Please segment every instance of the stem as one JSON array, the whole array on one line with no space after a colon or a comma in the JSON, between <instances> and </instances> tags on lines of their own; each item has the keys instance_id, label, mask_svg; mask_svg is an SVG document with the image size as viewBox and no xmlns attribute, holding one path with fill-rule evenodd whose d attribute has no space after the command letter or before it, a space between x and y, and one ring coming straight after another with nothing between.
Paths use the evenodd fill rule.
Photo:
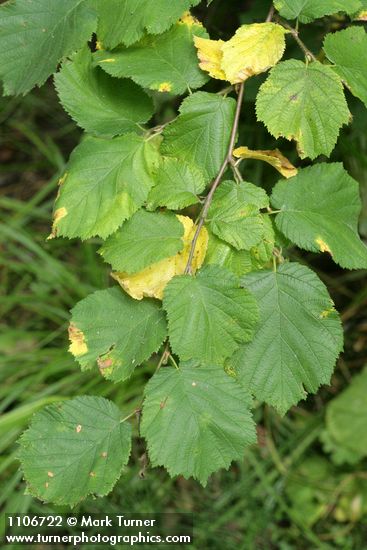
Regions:
<instances>
[{"instance_id":1,"label":"stem","mask_svg":"<svg viewBox=\"0 0 367 550\"><path fill-rule=\"evenodd\" d=\"M300 47L304 52L306 56L307 57L311 59L313 60L311 61L317 61L317 59L315 55L310 51L299 37L298 33L297 31L293 29L293 31L291 31L292 35Z\"/></svg>"},{"instance_id":2,"label":"stem","mask_svg":"<svg viewBox=\"0 0 367 550\"><path fill-rule=\"evenodd\" d=\"M169 342L167 341L165 345L164 350L162 354L158 364L156 368L156 370L154 374L160 369L163 364L166 364L168 359L170 355L169 346Z\"/></svg>"},{"instance_id":3,"label":"stem","mask_svg":"<svg viewBox=\"0 0 367 550\"><path fill-rule=\"evenodd\" d=\"M274 16L275 10L274 5L271 5L266 19L265 22L271 22Z\"/></svg>"},{"instance_id":4,"label":"stem","mask_svg":"<svg viewBox=\"0 0 367 550\"><path fill-rule=\"evenodd\" d=\"M234 90L234 85L230 85L217 92L217 95L222 95L226 96L229 93Z\"/></svg>"},{"instance_id":5,"label":"stem","mask_svg":"<svg viewBox=\"0 0 367 550\"><path fill-rule=\"evenodd\" d=\"M241 181L241 175L232 154L236 140L244 93L244 82L239 84L235 115L231 132L229 146L224 160L205 200L198 220L198 224L193 238L191 244L188 261L184 273L185 274L191 273L192 263L198 238L201 230L204 224L215 192L221 181L226 169L230 165L237 181ZM171 354L169 350L169 343L167 340L165 346L155 372L158 372L162 365L167 363L169 359L174 367L179 371L179 367ZM168 123L152 128L149 132L152 134L147 138L150 139L160 133ZM139 423L142 404L140 408L136 409L120 421L122 423L129 419L135 415L139 415ZM225 95L235 88L231 85L218 92L219 95ZM274 15L274 7L272 6L269 11L266 21L271 21Z\"/></svg>"},{"instance_id":6,"label":"stem","mask_svg":"<svg viewBox=\"0 0 367 550\"><path fill-rule=\"evenodd\" d=\"M235 179L237 183L240 183L242 180L242 176L238 167L238 163L232 158L230 162L230 165Z\"/></svg>"},{"instance_id":7,"label":"stem","mask_svg":"<svg viewBox=\"0 0 367 550\"><path fill-rule=\"evenodd\" d=\"M179 367L174 358L171 353L170 355L169 353L169 359L174 367L177 369L175 370L180 370Z\"/></svg>"},{"instance_id":8,"label":"stem","mask_svg":"<svg viewBox=\"0 0 367 550\"><path fill-rule=\"evenodd\" d=\"M292 28L289 24L284 21L278 18L278 22L285 28L290 31L291 34L305 54L305 56L312 60L313 61L317 61L317 59L315 55L311 52L300 38L299 36L298 29Z\"/></svg>"},{"instance_id":9,"label":"stem","mask_svg":"<svg viewBox=\"0 0 367 550\"><path fill-rule=\"evenodd\" d=\"M199 220L191 245L188 261L185 270L184 274L191 274L192 263L198 238L201 230L205 222L214 193L219 185L227 167L232 161L232 153L236 140L244 92L244 83L242 82L239 87L235 116L231 132L230 141L226 156L206 198L200 215Z\"/></svg>"},{"instance_id":10,"label":"stem","mask_svg":"<svg viewBox=\"0 0 367 550\"><path fill-rule=\"evenodd\" d=\"M133 412L126 416L121 420L120 419L120 423L122 423L129 419L133 416L140 413L141 412L141 408L137 408L139 409L135 409Z\"/></svg>"},{"instance_id":11,"label":"stem","mask_svg":"<svg viewBox=\"0 0 367 550\"><path fill-rule=\"evenodd\" d=\"M272 256L273 268L273 272L275 273L277 272L277 268L276 259L274 255Z\"/></svg>"}]
</instances>

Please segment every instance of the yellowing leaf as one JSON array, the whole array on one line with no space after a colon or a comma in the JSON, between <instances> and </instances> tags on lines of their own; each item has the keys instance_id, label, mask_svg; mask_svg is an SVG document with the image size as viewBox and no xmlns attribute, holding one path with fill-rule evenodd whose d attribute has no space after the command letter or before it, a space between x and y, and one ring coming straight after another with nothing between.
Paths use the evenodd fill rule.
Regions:
<instances>
[{"instance_id":1,"label":"yellowing leaf","mask_svg":"<svg viewBox=\"0 0 367 550\"><path fill-rule=\"evenodd\" d=\"M285 34L289 32L281 26L276 23L265 23L246 25L241 26L230 40L224 43L222 46L223 57L221 66L231 84L239 83L254 75L264 72L275 65L283 56L285 48Z\"/></svg>"},{"instance_id":2,"label":"yellowing leaf","mask_svg":"<svg viewBox=\"0 0 367 550\"><path fill-rule=\"evenodd\" d=\"M113 272L112 276L130 296L140 301L144 297L152 297L162 299L164 289L169 281L175 276L183 274L186 267L191 247L191 243L195 233L196 227L190 217L178 215L177 217L184 227L184 249L174 256L165 259L151 265L140 272L130 275L124 272ZM202 228L196 244L194 257L192 263L192 273L200 268L204 260L208 243L208 234L206 229Z\"/></svg>"},{"instance_id":3,"label":"yellowing leaf","mask_svg":"<svg viewBox=\"0 0 367 550\"><path fill-rule=\"evenodd\" d=\"M243 146L238 148L233 151L233 156L237 158L246 159L252 159L264 161L272 166L281 173L284 177L289 178L295 176L298 172L297 168L291 164L289 160L277 149L273 150L250 150L247 146Z\"/></svg>"},{"instance_id":4,"label":"yellowing leaf","mask_svg":"<svg viewBox=\"0 0 367 550\"><path fill-rule=\"evenodd\" d=\"M329 308L322 311L319 316L321 319L325 319L329 317L331 314L336 312L335 307L333 306L329 307Z\"/></svg>"},{"instance_id":5,"label":"yellowing leaf","mask_svg":"<svg viewBox=\"0 0 367 550\"><path fill-rule=\"evenodd\" d=\"M320 237L318 237L315 241L319 248L321 252L327 252L331 254L331 250L328 244Z\"/></svg>"},{"instance_id":6,"label":"yellowing leaf","mask_svg":"<svg viewBox=\"0 0 367 550\"><path fill-rule=\"evenodd\" d=\"M367 10L362 10L355 18L354 16L354 20L359 21L367 21Z\"/></svg>"},{"instance_id":7,"label":"yellowing leaf","mask_svg":"<svg viewBox=\"0 0 367 550\"><path fill-rule=\"evenodd\" d=\"M66 207L62 207L55 210L53 218L52 230L50 235L46 238L48 239L52 239L56 237L57 235L57 226L61 219L65 217L68 213ZM59 182L59 186L63 183L62 178ZM66 177L66 173L64 177L65 179Z\"/></svg>"},{"instance_id":8,"label":"yellowing leaf","mask_svg":"<svg viewBox=\"0 0 367 550\"><path fill-rule=\"evenodd\" d=\"M69 350L75 357L83 355L88 352L88 348L85 341L85 337L83 332L77 328L74 323L70 323L68 331L70 343Z\"/></svg>"},{"instance_id":9,"label":"yellowing leaf","mask_svg":"<svg viewBox=\"0 0 367 550\"><path fill-rule=\"evenodd\" d=\"M199 65L201 69L209 73L211 77L222 80L227 80L226 75L221 66L223 56L222 47L225 41L219 40L212 40L194 36L194 43L198 51Z\"/></svg>"},{"instance_id":10,"label":"yellowing leaf","mask_svg":"<svg viewBox=\"0 0 367 550\"><path fill-rule=\"evenodd\" d=\"M203 27L202 23L188 11L184 13L179 20L178 23L182 24L186 24L188 26L194 26L194 25Z\"/></svg>"},{"instance_id":11,"label":"yellowing leaf","mask_svg":"<svg viewBox=\"0 0 367 550\"><path fill-rule=\"evenodd\" d=\"M154 297L160 299L162 299L164 289L166 285L175 275L175 261L173 257L171 257L156 263L133 275L127 275L126 272L112 272L111 275L129 295L135 299L141 300L145 297Z\"/></svg>"}]
</instances>

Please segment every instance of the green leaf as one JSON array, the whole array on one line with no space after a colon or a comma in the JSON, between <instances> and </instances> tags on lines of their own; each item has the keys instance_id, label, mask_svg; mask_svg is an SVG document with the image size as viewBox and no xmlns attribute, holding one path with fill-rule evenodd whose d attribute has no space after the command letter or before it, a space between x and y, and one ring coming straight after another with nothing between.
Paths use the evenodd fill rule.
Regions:
<instances>
[{"instance_id":1,"label":"green leaf","mask_svg":"<svg viewBox=\"0 0 367 550\"><path fill-rule=\"evenodd\" d=\"M198 4L200 0L158 0L116 0L94 0L99 14L98 37L105 47L113 48L119 44L123 43L128 46L140 39L146 30L151 34L159 34L165 31L189 8Z\"/></svg>"},{"instance_id":2,"label":"green leaf","mask_svg":"<svg viewBox=\"0 0 367 550\"><path fill-rule=\"evenodd\" d=\"M342 483L343 477L335 468L328 459L317 452L313 452L305 455L301 462L297 461L297 466L287 478L285 486L285 492L292 506L292 517L301 524L310 527L323 517L329 513L330 507L330 495L334 494L335 486L340 487L344 493L345 487L345 477ZM341 495L339 490L336 499ZM335 505L335 500L333 500L333 508ZM350 487L346 490L349 494Z\"/></svg>"},{"instance_id":3,"label":"green leaf","mask_svg":"<svg viewBox=\"0 0 367 550\"><path fill-rule=\"evenodd\" d=\"M336 143L341 127L349 122L350 115L340 79L331 68L316 61L306 64L301 61L292 59L281 63L272 69L268 78L259 91L256 102L257 118L264 123L271 134L277 138L281 136L289 140L297 140L299 154L301 158L309 157L313 159L321 154L330 155Z\"/></svg>"},{"instance_id":4,"label":"green leaf","mask_svg":"<svg viewBox=\"0 0 367 550\"><path fill-rule=\"evenodd\" d=\"M164 139L161 149L162 153L194 164L203 168L206 173L208 183L217 173L228 151L231 131L233 124L236 106L235 99L205 92L196 92L185 99L180 108L180 114L163 132Z\"/></svg>"},{"instance_id":5,"label":"green leaf","mask_svg":"<svg viewBox=\"0 0 367 550\"><path fill-rule=\"evenodd\" d=\"M157 302L151 300L137 301L129 297L120 288L112 288L93 293L73 307L69 333L71 344L69 350L76 358L81 366L82 370L91 368L97 363L103 376L116 382L128 378L135 368L157 351L165 338L166 334L166 324L165 317Z\"/></svg>"},{"instance_id":6,"label":"green leaf","mask_svg":"<svg viewBox=\"0 0 367 550\"><path fill-rule=\"evenodd\" d=\"M286 495L289 499L294 520L310 527L318 521L331 514L336 526L335 519L341 525L351 524L356 526L361 520L362 524L367 513L367 481L363 471L357 469L349 470L335 467L330 460L317 452L304 454L304 458L297 462L297 466L287 478L285 488ZM330 504L331 495L333 500L332 510Z\"/></svg>"},{"instance_id":7,"label":"green leaf","mask_svg":"<svg viewBox=\"0 0 367 550\"><path fill-rule=\"evenodd\" d=\"M361 6L357 9L359 10L353 14L353 19L357 21L366 21L367 19L367 0L360 0L360 2Z\"/></svg>"},{"instance_id":8,"label":"green leaf","mask_svg":"<svg viewBox=\"0 0 367 550\"><path fill-rule=\"evenodd\" d=\"M238 184L232 181L224 181L215 192L208 214L209 225L213 233L239 250L244 249L248 250L259 243L262 237L264 230L264 226L262 221L262 217L259 212L260 208L266 208L269 204L269 199L265 191L261 188L247 182L242 182Z\"/></svg>"},{"instance_id":9,"label":"green leaf","mask_svg":"<svg viewBox=\"0 0 367 550\"><path fill-rule=\"evenodd\" d=\"M249 250L237 250L217 237L209 231L209 239L208 248L205 259L204 265L216 264L225 267L237 276L243 275L251 271L258 270L268 267L272 259L272 254L274 247L274 233L271 221L269 217L264 215L261 218L263 226L261 241Z\"/></svg>"},{"instance_id":10,"label":"green leaf","mask_svg":"<svg viewBox=\"0 0 367 550\"><path fill-rule=\"evenodd\" d=\"M138 123L143 123L149 120L153 113L153 102L141 88L129 80L120 81L112 78L98 67L92 67L92 55L89 49L86 47L75 55L71 61L66 61L59 72L55 76L55 85L60 101L65 109L80 127L91 133L105 137L110 137L132 131L140 131Z\"/></svg>"},{"instance_id":11,"label":"green leaf","mask_svg":"<svg viewBox=\"0 0 367 550\"><path fill-rule=\"evenodd\" d=\"M365 68L367 64L367 34L363 28L354 26L336 33L326 35L324 43L324 51L331 62L335 64L333 68L342 79L345 80L354 95L363 101L367 107L367 76Z\"/></svg>"},{"instance_id":12,"label":"green leaf","mask_svg":"<svg viewBox=\"0 0 367 550\"><path fill-rule=\"evenodd\" d=\"M118 231L108 238L99 251L106 261L110 263L114 270L130 273L135 273L156 262L174 255L183 249L184 245L183 239L184 231L183 225L175 215L170 213L153 213L140 210L134 214L131 219L124 223Z\"/></svg>"},{"instance_id":13,"label":"green leaf","mask_svg":"<svg viewBox=\"0 0 367 550\"><path fill-rule=\"evenodd\" d=\"M343 346L343 334L339 317L324 285L309 268L295 263L284 263L279 266L277 271L263 271L249 273L242 278L242 284L254 294L260 306L260 323L254 338L249 344L244 344L231 360L231 366L235 368L241 381L256 398L272 405L281 413L285 413L290 407L306 397L307 392L315 393L320 385L329 383L337 358Z\"/></svg>"},{"instance_id":14,"label":"green leaf","mask_svg":"<svg viewBox=\"0 0 367 550\"><path fill-rule=\"evenodd\" d=\"M242 459L245 449L256 441L256 434L249 407L248 396L237 382L217 366L183 367L178 370L170 368L163 368L151 378L145 389L145 395L141 428L143 436L147 439L149 458L154 466L164 465L171 476L182 475L187 478L191 476L197 479L205 486L210 474L220 468L228 468L233 460Z\"/></svg>"},{"instance_id":15,"label":"green leaf","mask_svg":"<svg viewBox=\"0 0 367 550\"><path fill-rule=\"evenodd\" d=\"M331 455L331 459L333 463L338 465L346 463L350 464L354 464L359 462L360 458L351 450L337 443L326 429L323 429L320 434L319 439L322 445L324 452Z\"/></svg>"},{"instance_id":16,"label":"green leaf","mask_svg":"<svg viewBox=\"0 0 367 550\"><path fill-rule=\"evenodd\" d=\"M263 229L262 238L260 242L255 246L251 248L249 252L251 263L251 270L259 270L265 267L269 267L268 264L272 261L273 257L273 252L275 244L275 234L272 222L269 215L262 215L261 219L263 224Z\"/></svg>"},{"instance_id":17,"label":"green leaf","mask_svg":"<svg viewBox=\"0 0 367 550\"><path fill-rule=\"evenodd\" d=\"M148 196L148 209L154 209L162 205L174 210L184 208L188 206L199 202L199 195L205 188L206 184L204 175L200 169L194 165L179 159L171 158L164 158L158 169L154 179L155 183Z\"/></svg>"},{"instance_id":18,"label":"green leaf","mask_svg":"<svg viewBox=\"0 0 367 550\"><path fill-rule=\"evenodd\" d=\"M251 271L251 265L250 252L246 250L237 250L225 242L216 237L213 233L209 232L209 237L208 248L205 259L204 265L215 265L224 267L236 275L239 276Z\"/></svg>"},{"instance_id":19,"label":"green leaf","mask_svg":"<svg viewBox=\"0 0 367 550\"><path fill-rule=\"evenodd\" d=\"M7 2L0 7L0 76L4 82L4 95L19 94L25 94L36 85L42 85L51 73L55 71L58 63L61 59L79 48L89 40L97 25L96 13L85 0L66 0L49 2L51 0L16 0L16 2Z\"/></svg>"},{"instance_id":20,"label":"green leaf","mask_svg":"<svg viewBox=\"0 0 367 550\"><path fill-rule=\"evenodd\" d=\"M367 455L367 434L366 430L367 420L367 405L365 397L367 393L367 367L361 373L353 378L349 387L328 403L326 410L326 431L332 443L334 455L337 463L346 462L354 464Z\"/></svg>"},{"instance_id":21,"label":"green leaf","mask_svg":"<svg viewBox=\"0 0 367 550\"><path fill-rule=\"evenodd\" d=\"M356 13L361 6L361 2L357 0L279 0L274 0L274 4L281 16L287 19L294 19L298 18L302 23L309 23L318 18L342 12L346 13L350 15Z\"/></svg>"},{"instance_id":22,"label":"green leaf","mask_svg":"<svg viewBox=\"0 0 367 550\"><path fill-rule=\"evenodd\" d=\"M89 495L104 496L112 490L129 458L131 446L131 426L127 423L121 423L119 409L110 401L101 397L83 396L48 406L35 414L29 428L19 439L20 448L18 454L30 494L44 501L62 505L74 506Z\"/></svg>"},{"instance_id":23,"label":"green leaf","mask_svg":"<svg viewBox=\"0 0 367 550\"><path fill-rule=\"evenodd\" d=\"M110 140L88 137L72 152L65 176L61 180L60 193L55 206L53 236L80 237L84 239L97 235L105 238L115 231L125 220L129 218L140 208L147 198L152 182L153 172L159 162L159 155L154 140L147 141L133 133Z\"/></svg>"},{"instance_id":24,"label":"green leaf","mask_svg":"<svg viewBox=\"0 0 367 550\"><path fill-rule=\"evenodd\" d=\"M225 269L218 266L207 266L195 276L186 275L174 277L168 284L164 292L163 305L168 315L169 336L173 351L183 360L196 359L207 364L221 364L226 358L231 356L241 343L251 340L258 318L257 304L252 295L244 289L240 289L238 278Z\"/></svg>"},{"instance_id":25,"label":"green leaf","mask_svg":"<svg viewBox=\"0 0 367 550\"><path fill-rule=\"evenodd\" d=\"M330 253L335 261L343 267L351 269L367 268L367 248L362 242L358 234L358 220L361 209L361 203L358 184L344 169L341 163L317 164L313 166L299 171L298 175L286 181L279 181L273 191L271 201L273 206L281 211L276 217L276 224L280 231L293 242L302 248L312 251L326 251Z\"/></svg>"},{"instance_id":26,"label":"green leaf","mask_svg":"<svg viewBox=\"0 0 367 550\"><path fill-rule=\"evenodd\" d=\"M95 53L95 59L103 69L111 75L117 77L129 77L141 86L162 92L171 92L175 94L183 94L189 89L196 89L207 83L208 77L200 70L193 40L194 35L205 37L208 36L204 29L197 25L188 25L184 23L177 23L167 32L158 36L147 35L138 43L128 48L122 46L113 51L100 51Z\"/></svg>"}]
</instances>

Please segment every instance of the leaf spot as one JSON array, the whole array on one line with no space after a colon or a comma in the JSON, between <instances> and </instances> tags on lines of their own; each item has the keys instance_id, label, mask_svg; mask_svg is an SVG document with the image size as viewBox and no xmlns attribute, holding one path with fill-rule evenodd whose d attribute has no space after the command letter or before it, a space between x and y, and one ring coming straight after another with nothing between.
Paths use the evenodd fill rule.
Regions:
<instances>
[{"instance_id":1,"label":"leaf spot","mask_svg":"<svg viewBox=\"0 0 367 550\"><path fill-rule=\"evenodd\" d=\"M53 218L53 222L51 234L47 237L47 240L57 237L57 226L61 220L61 219L65 217L68 213L67 209L64 207L62 207L55 210Z\"/></svg>"},{"instance_id":2,"label":"leaf spot","mask_svg":"<svg viewBox=\"0 0 367 550\"><path fill-rule=\"evenodd\" d=\"M58 185L61 186L63 184L64 184L65 181L67 177L68 173L66 171L65 174L61 177L60 177L58 181Z\"/></svg>"},{"instance_id":3,"label":"leaf spot","mask_svg":"<svg viewBox=\"0 0 367 550\"><path fill-rule=\"evenodd\" d=\"M48 477L53 478L54 477L54 473L50 471L47 472Z\"/></svg>"},{"instance_id":4,"label":"leaf spot","mask_svg":"<svg viewBox=\"0 0 367 550\"><path fill-rule=\"evenodd\" d=\"M189 11L186 11L182 16L179 21L180 24L184 24L190 27L194 25L198 26L203 27L203 26L199 20L193 16L191 14Z\"/></svg>"},{"instance_id":5,"label":"leaf spot","mask_svg":"<svg viewBox=\"0 0 367 550\"><path fill-rule=\"evenodd\" d=\"M160 404L160 409L163 409L166 405L166 401L167 403L168 396L167 396L164 401L163 400Z\"/></svg>"},{"instance_id":6,"label":"leaf spot","mask_svg":"<svg viewBox=\"0 0 367 550\"><path fill-rule=\"evenodd\" d=\"M110 367L113 365L113 361L111 358L103 359L99 358L98 357L97 362L99 369L103 369L102 370Z\"/></svg>"},{"instance_id":7,"label":"leaf spot","mask_svg":"<svg viewBox=\"0 0 367 550\"><path fill-rule=\"evenodd\" d=\"M170 92L172 89L172 84L169 82L163 82L159 85L158 90L160 92Z\"/></svg>"},{"instance_id":8,"label":"leaf spot","mask_svg":"<svg viewBox=\"0 0 367 550\"><path fill-rule=\"evenodd\" d=\"M71 343L69 347L69 350L75 357L83 355L88 352L88 348L85 341L85 337L83 332L77 328L74 323L70 323L68 331L69 335L69 339Z\"/></svg>"},{"instance_id":9,"label":"leaf spot","mask_svg":"<svg viewBox=\"0 0 367 550\"><path fill-rule=\"evenodd\" d=\"M331 254L332 254L330 249L326 242L320 237L319 237L315 239L316 244L318 245L321 252L327 252Z\"/></svg>"},{"instance_id":10,"label":"leaf spot","mask_svg":"<svg viewBox=\"0 0 367 550\"><path fill-rule=\"evenodd\" d=\"M80 433L82 429L82 427L79 423L79 425L77 425L76 430L77 433Z\"/></svg>"},{"instance_id":11,"label":"leaf spot","mask_svg":"<svg viewBox=\"0 0 367 550\"><path fill-rule=\"evenodd\" d=\"M333 306L321 312L319 317L321 318L319 319L324 319L328 317L331 313L335 311L335 309Z\"/></svg>"}]
</instances>

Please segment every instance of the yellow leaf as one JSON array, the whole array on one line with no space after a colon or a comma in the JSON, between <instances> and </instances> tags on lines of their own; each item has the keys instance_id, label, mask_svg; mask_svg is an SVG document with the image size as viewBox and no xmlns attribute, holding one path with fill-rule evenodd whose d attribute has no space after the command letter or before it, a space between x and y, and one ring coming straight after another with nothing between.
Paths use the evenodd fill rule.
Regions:
<instances>
[{"instance_id":1,"label":"yellow leaf","mask_svg":"<svg viewBox=\"0 0 367 550\"><path fill-rule=\"evenodd\" d=\"M174 256L165 259L151 265L140 272L130 275L124 272L113 272L111 275L129 295L140 301L144 297L152 297L162 299L164 288L173 277L184 273L187 263L191 247L191 243L195 233L196 227L191 219L186 216L177 215L177 217L184 227L184 234L182 238L184 243L184 249ZM192 273L200 268L204 260L208 243L208 234L206 229L202 228L196 244L194 257L192 263Z\"/></svg>"},{"instance_id":2,"label":"yellow leaf","mask_svg":"<svg viewBox=\"0 0 367 550\"><path fill-rule=\"evenodd\" d=\"M277 149L273 150L251 150L247 147L243 146L238 148L233 151L233 156L237 158L246 159L253 159L260 160L266 162L272 166L281 173L284 177L289 178L295 176L298 172L297 168L291 164L289 160Z\"/></svg>"},{"instance_id":3,"label":"yellow leaf","mask_svg":"<svg viewBox=\"0 0 367 550\"><path fill-rule=\"evenodd\" d=\"M233 37L222 45L223 57L221 66L231 84L239 83L244 81L250 77L264 72L275 65L283 56L285 48L285 34L289 32L281 26L276 23L265 23L244 25L238 29Z\"/></svg>"},{"instance_id":4,"label":"yellow leaf","mask_svg":"<svg viewBox=\"0 0 367 550\"><path fill-rule=\"evenodd\" d=\"M225 41L219 40L216 41L195 36L194 39L194 43L198 51L197 53L199 60L199 65L201 69L209 73L211 77L222 80L227 80L226 73L222 70L221 65L223 56L222 47Z\"/></svg>"}]
</instances>

